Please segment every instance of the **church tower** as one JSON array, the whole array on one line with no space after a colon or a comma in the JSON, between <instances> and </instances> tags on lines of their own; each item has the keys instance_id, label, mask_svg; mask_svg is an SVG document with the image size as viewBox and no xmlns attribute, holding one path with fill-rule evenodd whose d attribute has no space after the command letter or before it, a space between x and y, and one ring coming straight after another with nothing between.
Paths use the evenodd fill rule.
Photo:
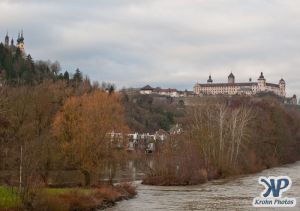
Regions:
<instances>
[{"instance_id":1,"label":"church tower","mask_svg":"<svg viewBox=\"0 0 300 211\"><path fill-rule=\"evenodd\" d=\"M17 47L23 54L25 50L24 46L24 42L23 29L20 35L20 32L18 35L17 43Z\"/></svg>"},{"instance_id":2,"label":"church tower","mask_svg":"<svg viewBox=\"0 0 300 211\"><path fill-rule=\"evenodd\" d=\"M229 76L228 77L228 83L230 84L234 84L235 82L235 77L232 72L231 72Z\"/></svg>"},{"instance_id":3,"label":"church tower","mask_svg":"<svg viewBox=\"0 0 300 211\"><path fill-rule=\"evenodd\" d=\"M284 80L285 79L281 79L279 82L279 86L280 96L285 97L286 95L286 90L285 92L286 84Z\"/></svg>"},{"instance_id":4,"label":"church tower","mask_svg":"<svg viewBox=\"0 0 300 211\"><path fill-rule=\"evenodd\" d=\"M265 79L262 71L261 74L258 79L258 87L259 91L263 92L266 91L266 79Z\"/></svg>"},{"instance_id":5,"label":"church tower","mask_svg":"<svg viewBox=\"0 0 300 211\"><path fill-rule=\"evenodd\" d=\"M5 37L5 47L8 47L9 45L9 40L8 31Z\"/></svg>"}]
</instances>

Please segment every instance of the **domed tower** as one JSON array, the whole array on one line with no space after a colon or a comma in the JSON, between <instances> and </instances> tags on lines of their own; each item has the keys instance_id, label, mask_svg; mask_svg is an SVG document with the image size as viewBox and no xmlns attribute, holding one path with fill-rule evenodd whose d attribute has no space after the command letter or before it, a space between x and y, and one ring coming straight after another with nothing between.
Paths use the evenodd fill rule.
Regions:
<instances>
[{"instance_id":1,"label":"domed tower","mask_svg":"<svg viewBox=\"0 0 300 211\"><path fill-rule=\"evenodd\" d=\"M258 90L261 91L266 91L266 78L265 80L264 76L262 71L261 74L258 79Z\"/></svg>"},{"instance_id":2,"label":"domed tower","mask_svg":"<svg viewBox=\"0 0 300 211\"><path fill-rule=\"evenodd\" d=\"M207 83L212 84L213 82L211 75L209 75L209 80L208 78Z\"/></svg>"},{"instance_id":3,"label":"domed tower","mask_svg":"<svg viewBox=\"0 0 300 211\"><path fill-rule=\"evenodd\" d=\"M20 35L20 32L18 35L17 44L17 48L20 49L20 50L23 54L25 50L24 45L24 41L23 30Z\"/></svg>"},{"instance_id":4,"label":"domed tower","mask_svg":"<svg viewBox=\"0 0 300 211\"><path fill-rule=\"evenodd\" d=\"M8 47L9 45L9 40L8 31L5 37L5 47Z\"/></svg>"},{"instance_id":5,"label":"domed tower","mask_svg":"<svg viewBox=\"0 0 300 211\"><path fill-rule=\"evenodd\" d=\"M228 77L228 83L231 84L235 83L235 77L232 72L231 72L229 76Z\"/></svg>"},{"instance_id":6,"label":"domed tower","mask_svg":"<svg viewBox=\"0 0 300 211\"><path fill-rule=\"evenodd\" d=\"M285 79L280 78L282 79L279 81L279 86L280 96L285 97L286 95L286 90L285 92L286 84L284 80Z\"/></svg>"}]
</instances>

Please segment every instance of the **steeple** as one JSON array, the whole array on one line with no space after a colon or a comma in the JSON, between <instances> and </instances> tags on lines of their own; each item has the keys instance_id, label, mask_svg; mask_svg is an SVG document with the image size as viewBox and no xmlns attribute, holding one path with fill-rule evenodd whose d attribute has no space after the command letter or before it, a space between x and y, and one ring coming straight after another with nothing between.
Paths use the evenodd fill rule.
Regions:
<instances>
[{"instance_id":1,"label":"steeple","mask_svg":"<svg viewBox=\"0 0 300 211\"><path fill-rule=\"evenodd\" d=\"M24 41L23 30L21 30L21 34L19 31L18 36L17 42L18 44L23 43L24 45Z\"/></svg>"},{"instance_id":2,"label":"steeple","mask_svg":"<svg viewBox=\"0 0 300 211\"><path fill-rule=\"evenodd\" d=\"M5 46L8 47L9 45L9 38L8 33L7 31L5 38Z\"/></svg>"},{"instance_id":3,"label":"steeple","mask_svg":"<svg viewBox=\"0 0 300 211\"><path fill-rule=\"evenodd\" d=\"M21 39L20 37L21 41L24 41L23 30L22 28L21 33Z\"/></svg>"}]
</instances>

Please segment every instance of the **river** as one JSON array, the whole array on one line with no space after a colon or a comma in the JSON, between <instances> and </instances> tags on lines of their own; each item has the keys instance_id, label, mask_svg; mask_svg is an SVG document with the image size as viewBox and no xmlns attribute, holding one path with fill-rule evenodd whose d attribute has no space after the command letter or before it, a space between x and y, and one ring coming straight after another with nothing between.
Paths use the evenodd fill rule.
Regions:
<instances>
[{"instance_id":1,"label":"river","mask_svg":"<svg viewBox=\"0 0 300 211\"><path fill-rule=\"evenodd\" d=\"M236 178L225 179L212 181L205 184L194 186L186 186L182 187L178 186L169 187L151 186L143 185L138 182L137 185L138 195L136 198L126 201L119 202L116 206L108 209L110 211L123 211L174 210L178 211L189 210L289 210L300 210L300 162L271 169L268 169L256 174L247 175ZM252 207L252 202L253 198L258 197L264 189L262 185L258 184L258 178L261 176L289 176L293 182L292 187L283 195L297 199L297 205L293 208L280 208L272 209L268 208L260 209Z\"/></svg>"}]
</instances>

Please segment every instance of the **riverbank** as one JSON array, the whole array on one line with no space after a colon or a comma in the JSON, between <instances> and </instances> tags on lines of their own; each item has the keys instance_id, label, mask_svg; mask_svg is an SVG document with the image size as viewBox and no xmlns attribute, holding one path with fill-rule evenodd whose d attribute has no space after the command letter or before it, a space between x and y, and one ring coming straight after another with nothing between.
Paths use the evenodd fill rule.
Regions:
<instances>
[{"instance_id":1,"label":"riverbank","mask_svg":"<svg viewBox=\"0 0 300 211\"><path fill-rule=\"evenodd\" d=\"M285 209L289 211L300 211L300 162L281 166L264 170L256 174L243 175L236 177L232 177L225 179L212 180L204 184L192 186L161 186L137 185L138 196L131 200L121 202L112 208L108 208L108 211L117 211L140 210L146 211L157 210L171 211L178 210L241 210L249 211L256 210L252 205L253 198L258 197L263 190L263 186L258 181L259 177L264 176L264 177L285 175L290 177L292 181L292 185L290 189L284 193L284 197L296 198L297 202L296 207ZM265 210L271 210L268 208L264 209Z\"/></svg>"},{"instance_id":2,"label":"riverbank","mask_svg":"<svg viewBox=\"0 0 300 211\"><path fill-rule=\"evenodd\" d=\"M75 210L99 210L107 208L115 205L118 201L131 199L137 194L135 186L128 183L124 183L113 186L103 186L95 188L45 188L38 190L33 193L31 201L28 203L22 203L20 197L19 197L15 188L0 186L0 210L17 210L26 208L30 210Z\"/></svg>"},{"instance_id":3,"label":"riverbank","mask_svg":"<svg viewBox=\"0 0 300 211\"><path fill-rule=\"evenodd\" d=\"M289 163L282 164L280 165L266 166L262 167L262 166L258 167L255 169L251 169L251 171L244 171L240 169L236 169L235 171L231 171L231 173L227 172L221 172L216 170L214 171L208 172L205 170L200 170L198 175L194 175L194 177L192 180L183 180L180 178L173 175L168 176L156 175L147 175L142 179L141 184L145 185L158 186L191 186L204 184L212 181L225 179L236 178L243 176L249 176L253 174L258 174L264 171L274 168L278 168L283 167L287 165L292 165L296 163L300 164L300 160L296 160Z\"/></svg>"}]
</instances>

